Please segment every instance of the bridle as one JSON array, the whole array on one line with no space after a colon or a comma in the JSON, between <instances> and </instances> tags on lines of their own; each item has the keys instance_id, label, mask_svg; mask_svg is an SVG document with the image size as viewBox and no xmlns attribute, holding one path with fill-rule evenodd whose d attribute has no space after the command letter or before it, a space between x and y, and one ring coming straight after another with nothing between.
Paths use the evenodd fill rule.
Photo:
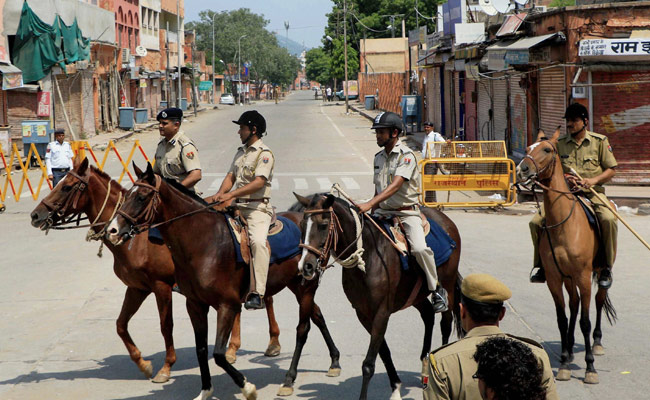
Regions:
<instances>
[{"instance_id":1,"label":"bridle","mask_svg":"<svg viewBox=\"0 0 650 400\"><path fill-rule=\"evenodd\" d=\"M77 219L76 223L78 227L81 220L81 212L75 212L67 219L63 219L70 208L76 209L82 194L89 186L89 181L88 176L82 176L71 170L66 173L72 176L78 180L72 187L62 202L51 202L45 199L44 198L41 202L50 210L45 221L47 229L56 229L59 227L72 223L75 218ZM54 218L55 216L62 220L55 223ZM84 217L83 219L88 219Z\"/></svg>"},{"instance_id":2,"label":"bridle","mask_svg":"<svg viewBox=\"0 0 650 400\"><path fill-rule=\"evenodd\" d=\"M159 187L160 189L161 179L158 175L154 175L155 183L155 187L145 182L135 181L134 186L144 187L154 192L148 204L143 208L134 216L128 214L120 208L117 212L117 214L123 217L130 223L131 227L128 236L131 238L140 233L153 227L152 222L157 212L157 208L160 202ZM138 223L138 220L143 220L143 223Z\"/></svg>"}]
</instances>

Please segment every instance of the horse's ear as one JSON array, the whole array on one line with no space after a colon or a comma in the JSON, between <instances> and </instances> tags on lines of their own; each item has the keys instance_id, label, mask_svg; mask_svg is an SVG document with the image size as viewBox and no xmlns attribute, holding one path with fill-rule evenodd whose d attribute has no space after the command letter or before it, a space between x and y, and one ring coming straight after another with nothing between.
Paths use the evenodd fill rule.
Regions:
<instances>
[{"instance_id":1,"label":"horse's ear","mask_svg":"<svg viewBox=\"0 0 650 400\"><path fill-rule=\"evenodd\" d=\"M293 193L299 203L305 207L308 207L310 203L310 201L309 199L294 192Z\"/></svg>"},{"instance_id":2,"label":"horse's ear","mask_svg":"<svg viewBox=\"0 0 650 400\"><path fill-rule=\"evenodd\" d=\"M81 152L77 153L73 159L73 169L77 169L82 160L81 153L79 153Z\"/></svg>"},{"instance_id":3,"label":"horse's ear","mask_svg":"<svg viewBox=\"0 0 650 400\"><path fill-rule=\"evenodd\" d=\"M542 140L542 139L546 137L545 132L541 129L539 129L536 141L538 142Z\"/></svg>"},{"instance_id":4,"label":"horse's ear","mask_svg":"<svg viewBox=\"0 0 650 400\"><path fill-rule=\"evenodd\" d=\"M82 176L86 174L85 173L89 165L89 163L88 158L84 157L82 161L76 165L75 166L76 172L77 170L78 175Z\"/></svg>"},{"instance_id":5,"label":"horse's ear","mask_svg":"<svg viewBox=\"0 0 650 400\"><path fill-rule=\"evenodd\" d=\"M561 126L558 126L555 131L553 135L550 140L556 142L557 142L558 139L560 135L560 132Z\"/></svg>"},{"instance_id":6,"label":"horse's ear","mask_svg":"<svg viewBox=\"0 0 650 400\"><path fill-rule=\"evenodd\" d=\"M135 173L139 180L140 178L141 180L143 173L143 172L135 163L135 161L132 162L132 163L134 170Z\"/></svg>"},{"instance_id":7,"label":"horse's ear","mask_svg":"<svg viewBox=\"0 0 650 400\"><path fill-rule=\"evenodd\" d=\"M336 199L336 198L334 195L330 194L328 194L324 202L322 207L323 209L327 209L331 207L334 203Z\"/></svg>"},{"instance_id":8,"label":"horse's ear","mask_svg":"<svg viewBox=\"0 0 650 400\"><path fill-rule=\"evenodd\" d=\"M153 185L155 182L155 174L153 170L152 165L149 163L147 163L147 168L144 174L144 179L148 181L149 183Z\"/></svg>"}]
</instances>

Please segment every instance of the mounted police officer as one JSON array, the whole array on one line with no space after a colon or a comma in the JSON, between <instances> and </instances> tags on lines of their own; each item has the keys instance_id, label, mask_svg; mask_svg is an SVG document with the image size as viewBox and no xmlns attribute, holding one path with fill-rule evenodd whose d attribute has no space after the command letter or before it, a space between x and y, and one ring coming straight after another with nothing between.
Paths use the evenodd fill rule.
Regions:
<instances>
[{"instance_id":1,"label":"mounted police officer","mask_svg":"<svg viewBox=\"0 0 650 400\"><path fill-rule=\"evenodd\" d=\"M230 169L217 193L207 200L211 202L227 202L234 200L248 226L252 259L251 261L255 276L255 290L248 294L245 304L245 309L259 309L264 308L263 297L265 293L270 257L270 253L266 244L268 232L273 212L270 204L271 186L274 164L274 156L270 149L262 141L262 137L266 130L266 122L263 116L255 110L243 112L238 120L232 122L239 125L238 133L243 146L239 147L231 165Z\"/></svg>"},{"instance_id":2,"label":"mounted police officer","mask_svg":"<svg viewBox=\"0 0 650 400\"><path fill-rule=\"evenodd\" d=\"M446 312L448 305L447 292L439 285L435 260L433 251L426 244L419 207L419 172L415 153L400 141L399 136L402 131L402 120L397 114L390 112L383 112L376 117L372 126L376 133L377 146L384 148L375 155L374 164L374 174L375 196L367 202L359 205L360 212L373 211L380 216L391 217L396 216L401 220L412 252L425 274L429 290L433 292L432 301L435 312Z\"/></svg>"},{"instance_id":3,"label":"mounted police officer","mask_svg":"<svg viewBox=\"0 0 650 400\"><path fill-rule=\"evenodd\" d=\"M598 286L607 290L612 284L612 278L611 271L616 257L617 239L617 219L608 207L588 189L592 188L604 196L605 191L603 184L611 180L615 174L617 163L606 136L591 132L586 129L588 122L588 111L584 106L578 103L572 103L566 110L564 117L566 121L568 134L558 140L557 149L565 176L570 186L581 186L583 189L581 194L591 201L601 229L601 239L604 246L607 267L602 268L598 280ZM534 268L540 268L529 280L534 283L545 283L545 274L541 264L538 252L539 237L542 227L544 215L537 214L529 223L534 247ZM574 175L569 175L572 168L584 179L581 180Z\"/></svg>"},{"instance_id":4,"label":"mounted police officer","mask_svg":"<svg viewBox=\"0 0 650 400\"><path fill-rule=\"evenodd\" d=\"M47 147L45 158L48 179L52 181L53 188L57 185L73 167L73 163L72 159L74 156L70 143L64 140L65 136L65 130L61 129L54 130L55 141L49 143Z\"/></svg>"},{"instance_id":5,"label":"mounted police officer","mask_svg":"<svg viewBox=\"0 0 650 400\"><path fill-rule=\"evenodd\" d=\"M166 178L175 180L179 183L192 191L196 191L194 187L202 178L201 168L199 158L198 151L194 143L180 129L183 116L182 110L177 108L168 108L163 110L156 116L159 123L159 131L162 138L158 144L155 155L155 163L153 167L154 172Z\"/></svg>"},{"instance_id":6,"label":"mounted police officer","mask_svg":"<svg viewBox=\"0 0 650 400\"><path fill-rule=\"evenodd\" d=\"M425 366L425 377L423 377L425 400L442 399L450 400L463 399L481 399L478 382L473 376L477 371L477 363L474 358L477 345L492 337L509 337L528 346L536 357L542 370L542 385L546 390L546 400L559 399L548 355L540 344L530 339L509 335L500 330L499 323L505 314L504 302L511 297L511 291L506 285L488 274L470 274L462 281L461 290L460 317L463 330L467 332L465 338L441 347L430 353Z\"/></svg>"}]
</instances>

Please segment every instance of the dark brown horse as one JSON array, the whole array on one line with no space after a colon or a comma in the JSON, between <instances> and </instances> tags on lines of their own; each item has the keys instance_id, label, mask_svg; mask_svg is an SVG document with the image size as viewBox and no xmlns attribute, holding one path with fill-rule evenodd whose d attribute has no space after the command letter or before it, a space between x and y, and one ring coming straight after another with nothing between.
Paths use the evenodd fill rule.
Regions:
<instances>
[{"instance_id":1,"label":"dark brown horse","mask_svg":"<svg viewBox=\"0 0 650 400\"><path fill-rule=\"evenodd\" d=\"M172 366L176 359L173 341L172 297L171 286L174 282L174 266L170 252L164 244L148 240L147 232L134 236L130 244L130 248L113 246L107 239L103 242L113 254L114 258L113 268L116 275L127 287L120 315L117 320L117 333L123 341L131 358L148 379L154 373L151 362L144 359L128 332L128 323L151 292L155 294L160 320L160 325L166 348L165 364L152 380L157 383L163 383L169 380ZM82 213L97 225L91 229L98 239L103 239L102 228L114 214L118 200L126 195L125 189L107 175L93 166L89 167L87 159L76 158L73 170L39 204L31 213L32 225L43 230L47 230L67 217ZM268 297L266 301L269 320L270 341L265 356L277 356L280 352L279 329L274 317L272 297ZM230 362L234 362L241 343L238 315L227 353Z\"/></svg>"},{"instance_id":2,"label":"dark brown horse","mask_svg":"<svg viewBox=\"0 0 650 400\"><path fill-rule=\"evenodd\" d=\"M165 180L154 174L149 164L145 173L135 167L138 180L128 194L125 202L108 228L107 236L114 244L121 244L133 234L155 223L164 222L159 228L166 243L169 247L176 266L176 279L181 290L186 296L186 305L194 330L197 354L201 375L201 392L197 399L208 399L213 391L208 362L207 331L207 315L210 306L217 310L217 333L213 356L217 365L224 369L242 391L246 399L254 399L257 395L255 386L246 380L243 374L225 359L226 347L236 316L240 313L242 300L249 287L248 268L236 261L233 239L228 228L225 214L208 208L205 202L174 182ZM294 293L300 305L295 349L291 365L279 394L288 395L292 393L299 360L310 326L310 319L319 327L329 348L331 360L328 376L340 375L339 352L332 340L319 307L313 300L318 285L316 281L303 284L297 266L299 255L279 263L270 265L266 293L271 296L288 286ZM281 213L298 224L302 216L298 213Z\"/></svg>"},{"instance_id":3,"label":"dark brown horse","mask_svg":"<svg viewBox=\"0 0 650 400\"><path fill-rule=\"evenodd\" d=\"M545 222L540 236L539 251L549 288L555 304L558 327L560 332L562 350L559 368L556 379L562 381L571 379L569 366L573 359L574 334L579 308L580 310L580 327L584 337L586 372L584 382L594 384L600 382L594 365L594 354L603 355L601 319L603 307L611 324L616 318L616 312L610 300L606 289L599 288L595 295L597 317L593 335L594 343L592 348L590 341L591 323L589 313L592 278L596 270L604 266L604 259L598 256L599 239L578 202L577 196L570 191L565 179L557 148L559 128L549 140L541 130L537 142L528 148L526 157L519 163L518 171L519 181L531 181L544 190L544 199ZM563 286L567 289L569 297L570 321L566 317Z\"/></svg>"},{"instance_id":4,"label":"dark brown horse","mask_svg":"<svg viewBox=\"0 0 650 400\"><path fill-rule=\"evenodd\" d=\"M432 305L427 297L429 292L422 270L416 265L403 272L398 253L374 225L360 221L349 203L331 195L315 194L311 199L296 195L299 202L305 206L305 216L302 223L304 250L299 266L305 279L313 279L326 264L331 253L342 265L349 265L343 270L342 281L344 292L355 310L359 320L371 336L370 344L362 366L363 380L360 399L367 399L368 385L374 373L376 358L378 353L386 368L392 391L391 400L401 399L400 390L401 383L392 360L389 348L384 338L390 315L407 307L416 306L426 327L420 358L423 363L430 349L435 316ZM461 335L459 311L460 276L458 272L461 240L457 229L453 222L438 210L422 209L428 217L434 219L451 237L457 245L447 262L437 267L441 285L448 291L450 310L442 314L441 331L443 344L448 343L454 318L457 335ZM365 272L349 261L354 253L359 254L358 244L359 230L361 234Z\"/></svg>"}]
</instances>

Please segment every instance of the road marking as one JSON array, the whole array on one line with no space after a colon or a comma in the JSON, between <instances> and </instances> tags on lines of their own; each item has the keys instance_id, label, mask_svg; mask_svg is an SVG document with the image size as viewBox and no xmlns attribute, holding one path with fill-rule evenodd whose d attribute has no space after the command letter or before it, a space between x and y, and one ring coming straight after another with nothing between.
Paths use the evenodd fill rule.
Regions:
<instances>
[{"instance_id":1,"label":"road marking","mask_svg":"<svg viewBox=\"0 0 650 400\"><path fill-rule=\"evenodd\" d=\"M339 135L343 138L356 153L359 154L359 158L367 165L370 167L372 165L368 161L352 142L346 137L330 117L323 111L323 107L324 106L320 105L320 111L328 120L335 129Z\"/></svg>"},{"instance_id":2,"label":"road marking","mask_svg":"<svg viewBox=\"0 0 650 400\"><path fill-rule=\"evenodd\" d=\"M294 189L297 190L307 190L308 188L307 180L303 178L295 178L293 179L294 183Z\"/></svg>"},{"instance_id":3,"label":"road marking","mask_svg":"<svg viewBox=\"0 0 650 400\"><path fill-rule=\"evenodd\" d=\"M320 190L327 190L331 189L332 185L332 182L328 179L330 178L322 177L316 179L320 187Z\"/></svg>"},{"instance_id":4,"label":"road marking","mask_svg":"<svg viewBox=\"0 0 650 400\"><path fill-rule=\"evenodd\" d=\"M348 190L360 190L360 187L358 183L353 178L347 177L341 177L341 179Z\"/></svg>"}]
</instances>

